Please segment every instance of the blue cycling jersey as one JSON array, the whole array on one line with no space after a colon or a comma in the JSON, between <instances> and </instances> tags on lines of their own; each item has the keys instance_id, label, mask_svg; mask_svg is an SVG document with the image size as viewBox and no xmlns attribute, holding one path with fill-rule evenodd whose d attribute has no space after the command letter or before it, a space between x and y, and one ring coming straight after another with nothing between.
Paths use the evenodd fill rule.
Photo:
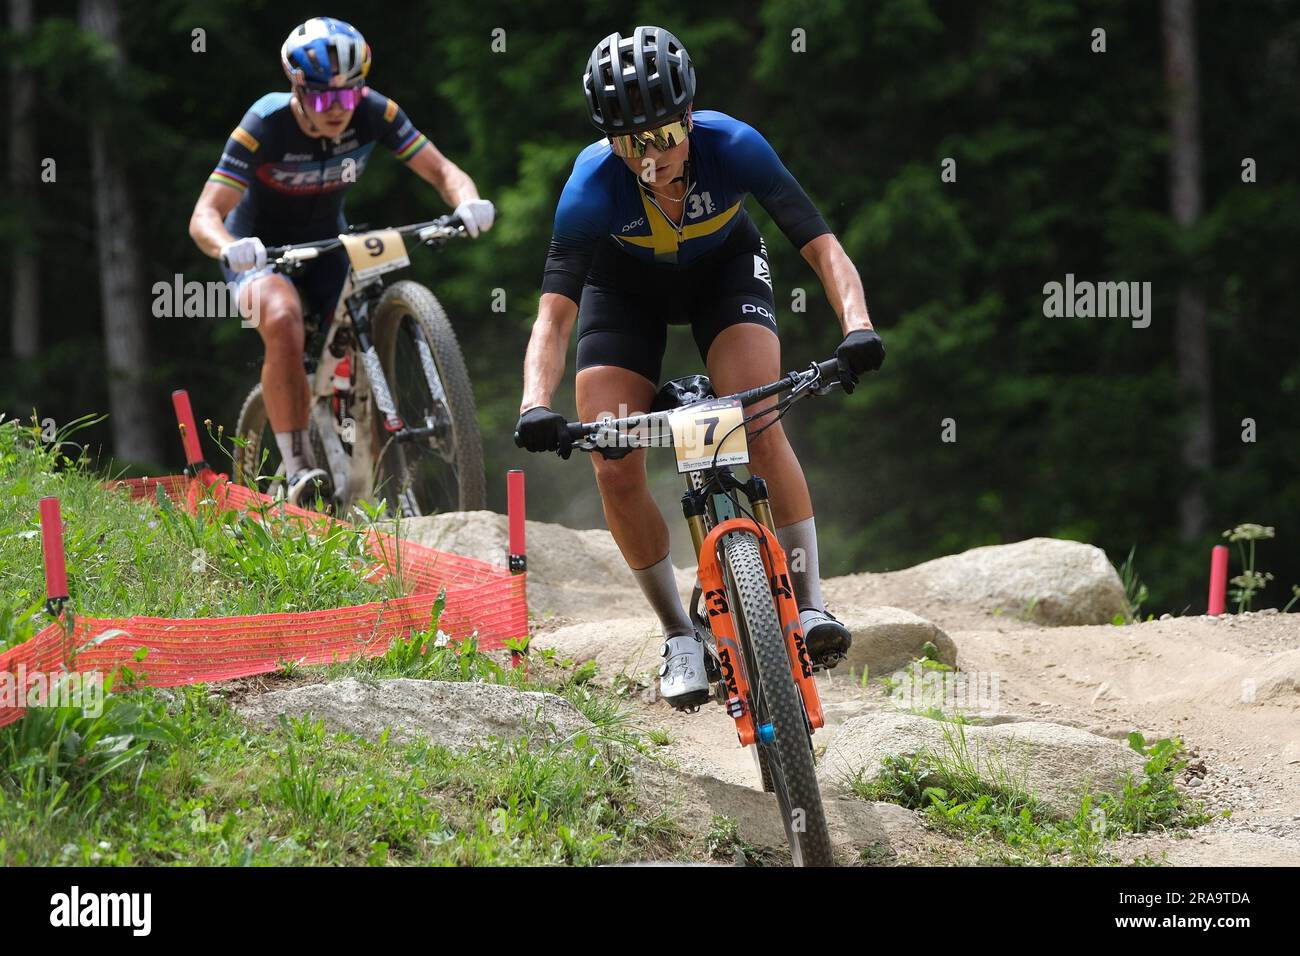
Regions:
<instances>
[{"instance_id":1,"label":"blue cycling jersey","mask_svg":"<svg viewBox=\"0 0 1300 956\"><path fill-rule=\"evenodd\" d=\"M652 201L647 189L603 138L580 152L558 204L542 288L544 292L559 292L578 302L594 256L612 253L669 269L688 266L718 249L737 227L748 220L743 201L748 193L755 197L797 249L830 230L818 211L767 141L751 126L718 111L694 112L685 178L688 184L681 226L672 223Z\"/></svg>"},{"instance_id":2,"label":"blue cycling jersey","mask_svg":"<svg viewBox=\"0 0 1300 956\"><path fill-rule=\"evenodd\" d=\"M293 116L290 92L270 93L257 100L228 138L222 157L208 179L244 193L240 201L227 218L226 226L234 236L258 235L269 246L329 238L346 228L342 205L347 188L358 179L376 142L382 142L404 162L410 159L428 142L394 101L368 88L345 130L336 138L307 135Z\"/></svg>"}]
</instances>

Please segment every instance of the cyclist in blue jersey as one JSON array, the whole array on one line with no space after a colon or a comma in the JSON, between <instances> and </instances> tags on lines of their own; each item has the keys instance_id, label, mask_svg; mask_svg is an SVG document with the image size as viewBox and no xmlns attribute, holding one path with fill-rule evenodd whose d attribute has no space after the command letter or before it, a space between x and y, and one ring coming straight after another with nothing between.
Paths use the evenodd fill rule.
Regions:
<instances>
[{"instance_id":1,"label":"cyclist in blue jersey","mask_svg":"<svg viewBox=\"0 0 1300 956\"><path fill-rule=\"evenodd\" d=\"M188 231L205 254L220 259L227 281L234 281L243 310L257 302L257 328L265 347L261 379L266 410L282 457L288 497L294 503L306 488L329 480L325 470L314 467L307 435L311 391L303 368L304 312L330 320L349 271L342 249L320 257L291 279L269 272L265 247L330 238L346 230L343 206L347 189L362 173L376 142L382 143L420 177L433 185L475 238L493 225L494 207L479 197L473 180L446 157L410 121L397 103L365 85L371 62L371 50L358 30L343 21L326 17L307 20L292 31L281 48L281 63L293 89L264 95L250 109L232 133L194 208Z\"/></svg>"},{"instance_id":2,"label":"cyclist in blue jersey","mask_svg":"<svg viewBox=\"0 0 1300 956\"><path fill-rule=\"evenodd\" d=\"M694 110L695 70L682 43L661 27L641 26L628 37L614 32L595 47L583 78L589 116L605 137L580 152L557 207L539 306L526 356L517 443L531 451L569 451L564 416L547 407L564 371L566 348L576 320L578 328L576 394L579 417L586 422L606 414L625 416L650 409L657 390L668 325L689 325L718 395L770 382L780 376L780 347L765 241L743 207L746 194L755 197L820 278L846 337L837 350L844 387L851 392L858 375L881 366L885 349L869 318L860 276L818 211L764 138L749 125L719 112ZM664 629L660 691L675 708L693 707L708 697L703 648L678 595L671 563L667 527L647 487L643 449L619 458L592 457L608 526ZM753 468L770 482L778 538L792 560L794 583L807 643L817 667L830 667L842 659L852 639L847 629L826 611L821 595L813 508L804 475L779 423L750 438Z\"/></svg>"}]
</instances>

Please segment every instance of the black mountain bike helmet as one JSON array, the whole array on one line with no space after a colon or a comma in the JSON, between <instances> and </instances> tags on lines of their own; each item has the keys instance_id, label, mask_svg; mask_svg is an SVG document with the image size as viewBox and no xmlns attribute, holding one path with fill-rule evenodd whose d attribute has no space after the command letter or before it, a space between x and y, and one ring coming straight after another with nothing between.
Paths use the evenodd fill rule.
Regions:
<instances>
[{"instance_id":1,"label":"black mountain bike helmet","mask_svg":"<svg viewBox=\"0 0 1300 956\"><path fill-rule=\"evenodd\" d=\"M663 28L652 26L638 26L629 38L615 32L603 39L592 51L583 80L585 95L591 120L606 136L644 131L664 124L685 113L694 98L696 86L694 66L685 48L675 36Z\"/></svg>"}]
</instances>

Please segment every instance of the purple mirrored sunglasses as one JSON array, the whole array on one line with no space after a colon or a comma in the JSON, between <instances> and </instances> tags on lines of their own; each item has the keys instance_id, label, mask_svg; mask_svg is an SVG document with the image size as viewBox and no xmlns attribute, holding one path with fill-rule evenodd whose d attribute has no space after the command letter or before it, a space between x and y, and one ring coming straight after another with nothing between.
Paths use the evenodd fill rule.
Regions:
<instances>
[{"instance_id":1,"label":"purple mirrored sunglasses","mask_svg":"<svg viewBox=\"0 0 1300 956\"><path fill-rule=\"evenodd\" d=\"M321 113L326 111L336 102L345 110L352 110L356 108L364 94L364 88L339 88L323 90L303 89L302 94L305 102L314 112Z\"/></svg>"}]
</instances>

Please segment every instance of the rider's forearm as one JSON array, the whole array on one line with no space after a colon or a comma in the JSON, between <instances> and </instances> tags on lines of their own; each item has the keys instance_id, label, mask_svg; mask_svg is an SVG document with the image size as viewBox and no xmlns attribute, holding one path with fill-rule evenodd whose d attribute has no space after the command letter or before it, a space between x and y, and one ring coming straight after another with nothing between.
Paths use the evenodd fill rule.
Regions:
<instances>
[{"instance_id":1,"label":"rider's forearm","mask_svg":"<svg viewBox=\"0 0 1300 956\"><path fill-rule=\"evenodd\" d=\"M857 329L870 329L872 326L866 306L864 289L858 272L836 237L829 233L812 240L801 249L801 253L813 268L825 290L829 301L839 320L844 334Z\"/></svg>"},{"instance_id":2,"label":"rider's forearm","mask_svg":"<svg viewBox=\"0 0 1300 956\"><path fill-rule=\"evenodd\" d=\"M218 258L223 247L235 239L224 226L223 218L219 211L214 208L206 207L195 210L190 221L189 233L200 249L211 258Z\"/></svg>"},{"instance_id":3,"label":"rider's forearm","mask_svg":"<svg viewBox=\"0 0 1300 956\"><path fill-rule=\"evenodd\" d=\"M446 157L431 143L426 143L408 162L409 167L423 179L433 185L445 202L454 209L464 202L480 198L475 183L467 174Z\"/></svg>"},{"instance_id":4,"label":"rider's forearm","mask_svg":"<svg viewBox=\"0 0 1300 956\"><path fill-rule=\"evenodd\" d=\"M466 173L453 164L449 164L451 168L443 185L439 190L445 202L454 209L464 202L480 198L475 183Z\"/></svg>"},{"instance_id":5,"label":"rider's forearm","mask_svg":"<svg viewBox=\"0 0 1300 956\"><path fill-rule=\"evenodd\" d=\"M577 304L567 297L557 293L544 293L541 298L538 316L534 324L524 363L524 385L520 411L541 405L549 406L555 391L563 377L568 343L577 314Z\"/></svg>"}]
</instances>

